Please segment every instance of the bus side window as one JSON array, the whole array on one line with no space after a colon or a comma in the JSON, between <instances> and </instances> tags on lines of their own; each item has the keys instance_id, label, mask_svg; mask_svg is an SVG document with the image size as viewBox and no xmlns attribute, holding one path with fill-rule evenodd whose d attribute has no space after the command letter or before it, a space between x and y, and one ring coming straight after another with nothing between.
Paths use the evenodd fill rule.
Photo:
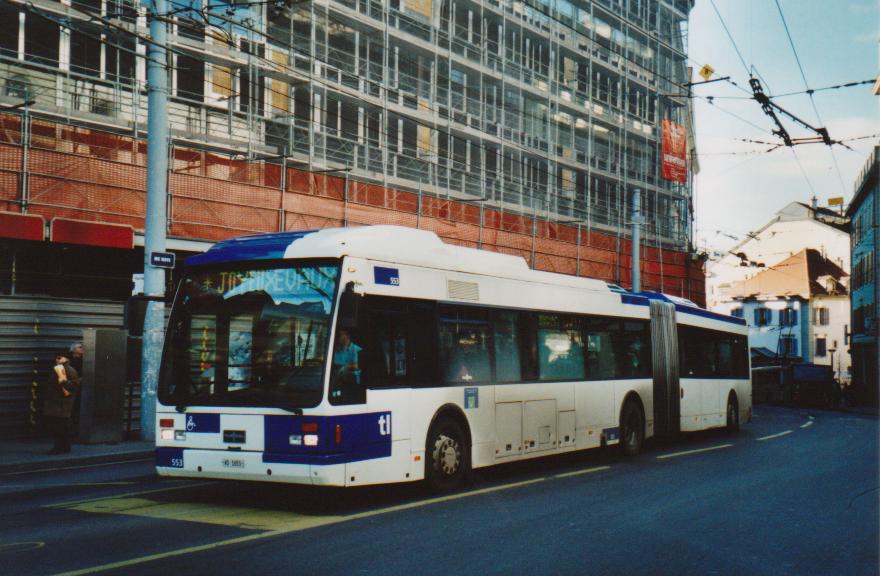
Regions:
<instances>
[{"instance_id":1,"label":"bus side window","mask_svg":"<svg viewBox=\"0 0 880 576\"><path fill-rule=\"evenodd\" d=\"M363 378L367 388L383 388L426 384L435 380L436 355L434 351L434 304L429 302L367 297L363 304L360 324L363 328Z\"/></svg>"},{"instance_id":2,"label":"bus side window","mask_svg":"<svg viewBox=\"0 0 880 576\"><path fill-rule=\"evenodd\" d=\"M616 336L619 331L620 322L616 319L596 317L585 318L585 332L586 350L585 359L587 372L586 377L591 380L609 380L615 378L617 368L616 343Z\"/></svg>"},{"instance_id":3,"label":"bus side window","mask_svg":"<svg viewBox=\"0 0 880 576\"><path fill-rule=\"evenodd\" d=\"M540 314L538 318L538 356L539 378L546 381L563 380L584 380L585 375L584 342L580 318L571 316L554 314Z\"/></svg>"},{"instance_id":4,"label":"bus side window","mask_svg":"<svg viewBox=\"0 0 880 576\"><path fill-rule=\"evenodd\" d=\"M691 328L686 326L678 326L679 348L680 377L690 378L698 376L696 372L696 365L698 353L696 349L696 339Z\"/></svg>"},{"instance_id":5,"label":"bus side window","mask_svg":"<svg viewBox=\"0 0 880 576\"><path fill-rule=\"evenodd\" d=\"M361 324L364 328L364 379L366 386L374 388L400 386L405 379L408 367L407 356L406 321L405 302L384 302L379 299L367 297L363 304L363 311Z\"/></svg>"},{"instance_id":6,"label":"bus side window","mask_svg":"<svg viewBox=\"0 0 880 576\"><path fill-rule=\"evenodd\" d=\"M443 374L443 381L447 383L462 384L488 382L492 380L491 335L487 311L470 307L442 306L440 310L440 361Z\"/></svg>"},{"instance_id":7,"label":"bus side window","mask_svg":"<svg viewBox=\"0 0 880 576\"><path fill-rule=\"evenodd\" d=\"M649 377L652 373L649 324L645 322L634 320L622 320L620 324L620 328L615 336L615 354L617 366L616 377L621 378L628 378Z\"/></svg>"},{"instance_id":8,"label":"bus side window","mask_svg":"<svg viewBox=\"0 0 880 576\"><path fill-rule=\"evenodd\" d=\"M512 311L494 311L492 315L495 362L495 381L500 382L516 382L522 380L522 365L520 357L521 345L520 338L521 330L520 313Z\"/></svg>"}]
</instances>

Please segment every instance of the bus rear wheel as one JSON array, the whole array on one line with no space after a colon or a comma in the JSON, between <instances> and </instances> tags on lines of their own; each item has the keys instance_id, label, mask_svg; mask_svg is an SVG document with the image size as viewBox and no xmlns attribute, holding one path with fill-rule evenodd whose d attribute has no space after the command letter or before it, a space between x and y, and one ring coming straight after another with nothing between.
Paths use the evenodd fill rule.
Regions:
<instances>
[{"instance_id":1,"label":"bus rear wheel","mask_svg":"<svg viewBox=\"0 0 880 576\"><path fill-rule=\"evenodd\" d=\"M644 442L644 419L641 409L637 403L632 400L628 400L621 411L620 426L620 444L622 453L626 456L635 456L641 452Z\"/></svg>"},{"instance_id":2,"label":"bus rear wheel","mask_svg":"<svg viewBox=\"0 0 880 576\"><path fill-rule=\"evenodd\" d=\"M726 414L726 431L731 434L736 433L739 429L739 423L738 404L736 396L732 393L731 393L728 398Z\"/></svg>"},{"instance_id":3,"label":"bus rear wheel","mask_svg":"<svg viewBox=\"0 0 880 576\"><path fill-rule=\"evenodd\" d=\"M453 419L445 418L435 423L429 432L426 446L425 479L430 489L435 492L447 492L458 488L463 485L470 475L470 450L466 440L466 436L459 423Z\"/></svg>"}]
</instances>

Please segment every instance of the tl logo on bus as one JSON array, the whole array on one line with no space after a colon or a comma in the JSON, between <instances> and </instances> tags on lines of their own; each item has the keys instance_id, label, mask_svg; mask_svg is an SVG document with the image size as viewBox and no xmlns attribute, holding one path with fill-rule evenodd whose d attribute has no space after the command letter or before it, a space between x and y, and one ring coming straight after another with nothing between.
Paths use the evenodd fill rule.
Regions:
<instances>
[{"instance_id":1,"label":"tl logo on bus","mask_svg":"<svg viewBox=\"0 0 880 576\"><path fill-rule=\"evenodd\" d=\"M382 436L387 436L391 434L391 414L383 414L378 418L379 434Z\"/></svg>"}]
</instances>

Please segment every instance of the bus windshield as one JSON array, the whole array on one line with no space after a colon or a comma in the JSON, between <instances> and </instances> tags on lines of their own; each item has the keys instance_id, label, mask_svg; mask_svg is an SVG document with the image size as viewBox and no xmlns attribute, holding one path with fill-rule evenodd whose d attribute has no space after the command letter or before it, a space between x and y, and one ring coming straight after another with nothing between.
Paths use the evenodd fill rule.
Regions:
<instances>
[{"instance_id":1,"label":"bus windshield","mask_svg":"<svg viewBox=\"0 0 880 576\"><path fill-rule=\"evenodd\" d=\"M180 408L192 405L211 406L271 406L294 410L317 406L322 398L322 385L328 346L329 328L339 271L338 265L308 263L269 268L245 265L220 270L192 271L183 280L169 324L159 388L159 402Z\"/></svg>"}]
</instances>

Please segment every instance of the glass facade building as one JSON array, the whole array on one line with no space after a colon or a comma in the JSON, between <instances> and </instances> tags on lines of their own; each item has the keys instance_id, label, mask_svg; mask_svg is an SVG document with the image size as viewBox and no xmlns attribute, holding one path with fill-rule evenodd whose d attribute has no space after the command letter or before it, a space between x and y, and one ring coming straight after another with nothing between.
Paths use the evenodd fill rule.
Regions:
<instances>
[{"instance_id":1,"label":"glass facade building","mask_svg":"<svg viewBox=\"0 0 880 576\"><path fill-rule=\"evenodd\" d=\"M878 231L880 216L880 146L875 146L855 184L855 195L847 210L847 214L850 218L852 259L851 302L852 309L850 342L852 358L852 379L858 401L877 407L880 396L880 346L878 312L880 301L880 269L876 260L880 252L880 235Z\"/></svg>"},{"instance_id":2,"label":"glass facade building","mask_svg":"<svg viewBox=\"0 0 880 576\"><path fill-rule=\"evenodd\" d=\"M690 108L681 86L689 80L686 55L687 21L694 0L429 0L270 2L175 0L168 4L172 133L175 140L248 159L285 162L315 170L345 170L352 179L430 196L477 202L497 210L561 222L574 222L619 236L628 235L631 199L635 189L641 192L647 244L687 251L692 233L691 184L666 181L660 177L661 122L665 119L690 127ZM138 135L146 121L145 62L147 27L144 9L130 0L36 0L28 9L5 3L0 10L0 74L4 98L27 98L37 110Z\"/></svg>"}]
</instances>

